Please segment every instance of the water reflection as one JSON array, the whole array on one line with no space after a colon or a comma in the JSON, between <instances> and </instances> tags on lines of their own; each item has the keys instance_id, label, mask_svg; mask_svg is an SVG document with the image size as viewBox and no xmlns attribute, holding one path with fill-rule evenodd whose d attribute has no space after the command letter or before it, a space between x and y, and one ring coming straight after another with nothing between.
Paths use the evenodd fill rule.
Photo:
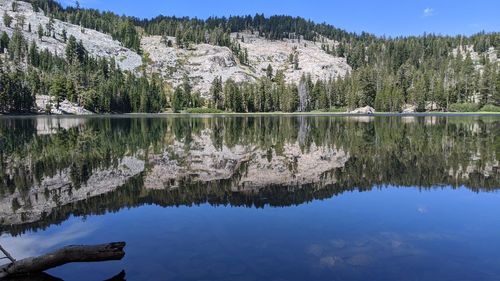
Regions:
<instances>
[{"instance_id":1,"label":"water reflection","mask_svg":"<svg viewBox=\"0 0 500 281\"><path fill-rule=\"evenodd\" d=\"M39 229L66 220L71 214L80 215L99 214L145 204L172 206L203 204L257 207L298 205L317 199L325 199L351 190L369 190L377 186L393 185L403 187L435 188L440 186L465 187L475 191L491 191L500 187L500 119L493 117L390 117L344 118L304 116L258 116L254 117L224 117L202 118L177 117L153 118L0 118L0 230L13 234L21 233L28 229ZM345 261L335 256L320 257L320 265L338 264ZM420 213L428 212L425 207L418 207Z\"/></svg>"}]
</instances>

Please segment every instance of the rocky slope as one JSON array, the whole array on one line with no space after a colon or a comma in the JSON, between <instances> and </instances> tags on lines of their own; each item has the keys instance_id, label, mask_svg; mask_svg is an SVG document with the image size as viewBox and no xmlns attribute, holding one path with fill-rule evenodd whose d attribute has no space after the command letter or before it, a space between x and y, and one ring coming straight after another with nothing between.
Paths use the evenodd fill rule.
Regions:
<instances>
[{"instance_id":1,"label":"rocky slope","mask_svg":"<svg viewBox=\"0 0 500 281\"><path fill-rule=\"evenodd\" d=\"M36 106L38 109L39 113L45 113L50 112L50 114L59 115L65 114L82 115L88 115L93 113L87 110L81 106L75 103L70 102L66 99L58 103L55 99L47 95L38 95L36 98Z\"/></svg>"},{"instance_id":2,"label":"rocky slope","mask_svg":"<svg viewBox=\"0 0 500 281\"><path fill-rule=\"evenodd\" d=\"M66 44L63 39L63 30L67 32L67 37L73 35L77 40L82 42L91 55L99 57L114 58L122 70L134 70L142 64L142 58L136 53L122 46L120 42L113 40L111 36L94 30L85 28L55 19L53 20L54 36L44 36L40 40L37 32L39 24L43 27L45 32L47 32L46 27L50 20L42 11L35 12L31 4L26 2L9 0L2 0L0 3L0 32L5 31L11 36L15 27L19 22L24 17L23 36L30 42L34 40L41 50L47 49L54 54L65 55ZM5 26L3 18L6 13L12 17L13 21L10 27ZM16 11L12 11L12 3L17 1L17 7ZM28 29L31 25L31 31Z\"/></svg>"},{"instance_id":3,"label":"rocky slope","mask_svg":"<svg viewBox=\"0 0 500 281\"><path fill-rule=\"evenodd\" d=\"M175 44L168 48L165 41L176 41L174 37L163 39L159 36L144 36L141 41L141 46L149 60L148 71L160 73L166 82L175 86L182 82L183 76L188 75L195 90L199 90L203 96L207 96L212 82L215 78L220 76L225 81L230 78L238 82L253 81L257 78L263 76L268 65L272 66L275 72L279 70L284 70L288 82L298 82L304 73L310 73L313 79L336 77L346 75L351 69L344 58L339 58L328 54L321 49L321 43L317 43L303 40L299 41L295 40L271 41L248 33L232 34L234 39L238 38L242 48L247 48L249 57L249 65L242 65L229 48L205 44L192 45L189 49L178 48ZM2 0L0 4L0 32L5 31L11 36L17 24L24 18L23 35L29 42L35 41L40 49L47 49L52 53L64 56L66 45L63 39L63 31L81 41L91 55L98 57L114 58L122 70L137 70L143 63L141 56L135 52L122 46L120 42L113 40L111 36L97 31L57 20L53 20L54 36L44 36L40 40L37 31L40 24L47 33L46 27L50 20L42 11L35 12L30 4L26 2L10 0ZM291 53L299 55L299 69L295 70L288 58ZM4 12L14 18L9 28L3 22ZM16 11L11 10L13 1L19 3ZM336 42L329 41L330 46Z\"/></svg>"},{"instance_id":4,"label":"rocky slope","mask_svg":"<svg viewBox=\"0 0 500 281\"><path fill-rule=\"evenodd\" d=\"M204 44L193 45L188 49L178 48L174 43L172 47L167 47L166 41L176 42L174 37L163 38L159 36L151 36L143 37L141 41L141 47L151 60L151 71L161 73L166 80L175 86L181 83L184 76L188 76L194 85L194 89L200 91L202 95L207 96L212 82L215 78L220 76L224 82L230 78L237 82L252 81L266 74L266 68L271 65L275 73L279 70L284 71L287 82L293 82L298 83L303 74L311 74L312 80L333 78L345 76L351 69L344 58L334 57L321 49L321 43L303 40L290 40L274 41L265 39L249 33L232 34L233 39L238 40L242 48L247 48L249 60L248 65L242 65L234 55L229 48ZM300 68L296 69L289 61L290 54L297 54ZM327 43L331 45L336 42L328 41Z\"/></svg>"},{"instance_id":5,"label":"rocky slope","mask_svg":"<svg viewBox=\"0 0 500 281\"><path fill-rule=\"evenodd\" d=\"M165 80L175 86L181 83L185 75L189 78L195 90L200 91L205 97L208 93L212 82L215 78L220 76L225 81L230 78L238 82L249 81L253 81L256 76L250 69L239 64L229 48L204 44L193 45L190 49L182 49L175 46L171 47L167 47L165 40L160 36L148 36L141 39L141 47L151 60L150 65L150 71L160 73ZM168 40L175 42L175 38L169 36Z\"/></svg>"},{"instance_id":6,"label":"rocky slope","mask_svg":"<svg viewBox=\"0 0 500 281\"><path fill-rule=\"evenodd\" d=\"M484 65L480 64L481 57L480 54L475 51L473 45L468 45L464 46L461 46L457 48L454 49L452 53L455 57L459 55L460 54L464 60L466 58L467 54L469 54L474 64L476 69L483 69ZM497 52L494 47L490 47L486 53L486 58L492 63L496 63L500 62L499 54Z\"/></svg>"}]
</instances>

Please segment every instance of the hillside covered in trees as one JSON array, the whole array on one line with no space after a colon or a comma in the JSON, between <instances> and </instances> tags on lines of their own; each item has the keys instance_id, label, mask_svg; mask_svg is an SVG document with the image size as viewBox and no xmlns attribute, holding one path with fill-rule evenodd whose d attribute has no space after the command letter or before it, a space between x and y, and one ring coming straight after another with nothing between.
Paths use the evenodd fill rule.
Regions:
<instances>
[{"instance_id":1,"label":"hillside covered in trees","mask_svg":"<svg viewBox=\"0 0 500 281\"><path fill-rule=\"evenodd\" d=\"M367 33L358 34L345 31L328 24L318 24L299 17L279 16L266 17L262 15L199 19L161 16L151 19L140 19L76 6L65 8L53 0L31 0L24 2L11 1L12 5L2 11L0 27L0 113L20 113L34 111L36 95L49 95L60 101L67 99L94 112L160 112L168 110L178 111L199 107L236 112L309 111L343 111L369 105L380 111L400 112L409 108L413 111L496 111L500 105L500 33L479 33L472 36L441 36L430 34L419 36L391 38L378 37ZM260 77L237 80L231 76L215 75L206 93L194 87L196 82L187 72L177 84L169 82L171 72L159 73L152 66L151 54L143 49L144 39L159 35L165 48L190 51L204 44L227 48L234 58L234 64L243 72L261 73ZM124 47L142 56L142 65L126 70L119 67L116 59L95 55L86 49L85 44L74 37L54 28L54 21L61 21L81 27L82 32L91 29L110 35ZM348 64L349 72L324 70L330 77L312 75L306 71L305 62L299 55L303 48L313 45L318 45L325 54ZM284 64L257 64L255 51L252 47L251 37L293 46ZM44 25L33 26L18 9L19 3L30 3L34 11L42 13L49 21ZM45 38L52 38L64 46L64 53L54 53L40 47ZM26 40L26 34L37 34L38 42ZM301 79L290 79L291 74ZM170 70L180 67L174 64Z\"/></svg>"}]
</instances>

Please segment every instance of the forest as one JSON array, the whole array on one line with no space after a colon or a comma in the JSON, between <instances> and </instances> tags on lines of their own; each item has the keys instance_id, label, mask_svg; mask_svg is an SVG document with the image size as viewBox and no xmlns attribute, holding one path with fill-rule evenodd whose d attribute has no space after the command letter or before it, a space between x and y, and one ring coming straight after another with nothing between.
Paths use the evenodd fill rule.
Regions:
<instances>
[{"instance_id":1,"label":"forest","mask_svg":"<svg viewBox=\"0 0 500 281\"><path fill-rule=\"evenodd\" d=\"M240 46L244 37L232 38L231 33L251 32L271 40L293 39L320 42L324 51L332 55L345 58L353 70L347 76L315 81L305 73L299 83L287 83L283 71L269 68L264 76L251 83L237 83L231 80L214 79L207 99L194 90L187 76L178 87L172 88L164 83L159 76L148 72L134 73L120 70L114 61L91 57L80 42L68 37L66 56L56 56L38 48L34 42L27 42L18 31L10 37L4 32L0 38L0 53L4 53L0 76L0 113L24 113L33 110L35 95L48 94L60 100L65 99L75 102L94 112L162 112L170 109L176 112L198 108L208 108L213 111L250 112L343 111L369 105L381 112L399 112L408 105L416 106L416 111L500 111L500 71L498 60L500 49L500 33L479 33L472 36L444 36L431 34L394 38L378 37L364 32L360 34L348 32L325 23L318 24L299 17L258 15L253 16L213 17L206 19L161 16L151 19L141 19L83 8L78 5L65 7L52 0L28 0L37 11L41 10L48 16L109 34L125 46L139 53L141 36L149 35L174 36L178 46L185 49L191 44L206 43L230 48L241 64L248 64L248 51ZM480 59L473 59L468 46L472 47ZM290 61L299 69L300 62L292 56ZM328 44L326 39L335 40L337 44ZM20 30L32 27L18 26ZM492 54L496 54L497 59L492 60Z\"/></svg>"},{"instance_id":2,"label":"forest","mask_svg":"<svg viewBox=\"0 0 500 281\"><path fill-rule=\"evenodd\" d=\"M1 35L0 51L7 63L0 61L0 112L13 113L28 113L33 111L35 106L35 95L49 95L55 98L57 102L66 99L81 105L94 112L159 112L165 107L166 101L161 81L155 77L138 76L129 72L121 71L116 65L115 61L102 58L96 58L89 56L82 43L77 41L72 35L68 38L64 57L57 56L46 50L40 50L34 41L30 43L25 40L20 29L16 30L10 39L5 32Z\"/></svg>"}]
</instances>

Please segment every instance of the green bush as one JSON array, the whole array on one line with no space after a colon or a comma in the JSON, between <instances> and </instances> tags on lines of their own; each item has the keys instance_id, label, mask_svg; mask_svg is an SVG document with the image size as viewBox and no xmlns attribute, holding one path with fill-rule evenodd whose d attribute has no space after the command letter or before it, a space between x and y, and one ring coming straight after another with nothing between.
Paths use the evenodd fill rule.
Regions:
<instances>
[{"instance_id":1,"label":"green bush","mask_svg":"<svg viewBox=\"0 0 500 281\"><path fill-rule=\"evenodd\" d=\"M488 104L484 106L479 110L482 112L500 112L500 106L492 105L493 104Z\"/></svg>"},{"instance_id":2,"label":"green bush","mask_svg":"<svg viewBox=\"0 0 500 281\"><path fill-rule=\"evenodd\" d=\"M223 113L224 111L218 109L208 108L190 108L185 110L187 113L196 114L204 114L219 113Z\"/></svg>"},{"instance_id":3,"label":"green bush","mask_svg":"<svg viewBox=\"0 0 500 281\"><path fill-rule=\"evenodd\" d=\"M477 112L479 109L479 105L474 103L454 103L456 104L451 104L449 107L449 111L452 112Z\"/></svg>"},{"instance_id":4,"label":"green bush","mask_svg":"<svg viewBox=\"0 0 500 281\"><path fill-rule=\"evenodd\" d=\"M348 111L346 107L330 107L332 108L325 109L321 109L316 111L316 112L333 113L344 113Z\"/></svg>"}]
</instances>

